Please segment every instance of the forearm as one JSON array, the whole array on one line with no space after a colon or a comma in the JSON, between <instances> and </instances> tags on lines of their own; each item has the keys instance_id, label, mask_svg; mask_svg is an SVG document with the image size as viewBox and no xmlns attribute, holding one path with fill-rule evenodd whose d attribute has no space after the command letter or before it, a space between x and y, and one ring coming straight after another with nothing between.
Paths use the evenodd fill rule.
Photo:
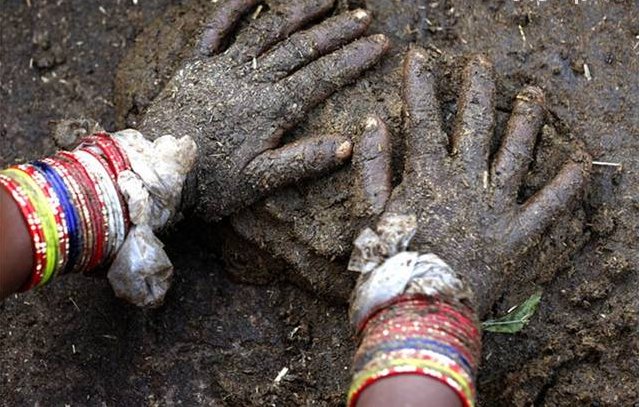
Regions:
<instances>
[{"instance_id":1,"label":"forearm","mask_svg":"<svg viewBox=\"0 0 640 407\"><path fill-rule=\"evenodd\" d=\"M171 282L172 266L154 232L164 227L176 213L184 180L195 159L195 146L191 139L162 138L153 143L145 139L139 132L128 130L112 134L100 133L85 137L74 151L59 151L54 156L11 167L0 172L0 188L3 192L0 213L2 223L0 277L2 299L11 293L43 286L59 276L70 273L89 273L97 269L108 270L107 276L117 295L139 306L155 306L160 305Z\"/></svg>"},{"instance_id":2,"label":"forearm","mask_svg":"<svg viewBox=\"0 0 640 407\"><path fill-rule=\"evenodd\" d=\"M404 375L386 378L388 379L378 381L362 392L356 407L386 407L394 405L408 407L462 407L460 400L454 391L448 386L435 379L426 376L414 375Z\"/></svg>"},{"instance_id":3,"label":"forearm","mask_svg":"<svg viewBox=\"0 0 640 407\"><path fill-rule=\"evenodd\" d=\"M112 138L105 134L86 138L86 144L72 152L59 152L54 156L11 167L0 171L0 187L3 199L1 210L3 233L1 245L3 268L3 297L18 290L26 290L44 285L60 275L73 272L85 272L107 264L114 257L125 238L129 223L125 202L117 184L117 175L128 168L126 157Z\"/></svg>"},{"instance_id":4,"label":"forearm","mask_svg":"<svg viewBox=\"0 0 640 407\"><path fill-rule=\"evenodd\" d=\"M480 351L480 337L475 314L472 309L462 304L435 296L414 295L399 297L390 305L378 311L364 322L360 331L361 341L354 360L355 375L349 394L349 406L417 405L450 406L473 406L475 401L475 386L474 382ZM389 404L384 401L394 401Z\"/></svg>"},{"instance_id":5,"label":"forearm","mask_svg":"<svg viewBox=\"0 0 640 407\"><path fill-rule=\"evenodd\" d=\"M0 300L17 291L24 285L29 276L33 263L33 248L29 236L27 226L18 206L7 190L0 188Z\"/></svg>"},{"instance_id":6,"label":"forearm","mask_svg":"<svg viewBox=\"0 0 640 407\"><path fill-rule=\"evenodd\" d=\"M366 229L358 236L348 269L360 273L350 308L350 318L359 340L353 364L354 375L348 395L348 407L366 407L390 405L464 407L472 407L475 403L475 377L480 358L481 343L480 328L471 293L465 281L438 256L406 250L415 231L416 219L411 215L385 214L379 223L376 232Z\"/></svg>"}]
</instances>

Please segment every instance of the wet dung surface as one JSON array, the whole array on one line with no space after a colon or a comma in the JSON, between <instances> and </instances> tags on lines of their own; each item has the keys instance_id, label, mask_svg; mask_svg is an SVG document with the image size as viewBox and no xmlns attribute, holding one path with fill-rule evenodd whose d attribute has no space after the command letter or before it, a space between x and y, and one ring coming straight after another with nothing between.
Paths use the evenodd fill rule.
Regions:
<instances>
[{"instance_id":1,"label":"wet dung surface","mask_svg":"<svg viewBox=\"0 0 640 407\"><path fill-rule=\"evenodd\" d=\"M535 146L536 162L530 167L517 199L529 198L557 172L576 145L583 145L596 161L621 164L617 166L594 165L585 198L547 234L488 314L498 316L542 287L543 299L530 324L517 335L485 334L479 388L481 405L550 406L628 406L637 402L638 246L638 2L580 2L488 1L472 5L464 1L339 0L334 12L362 7L372 11L374 19L368 33L385 33L393 44L384 60L354 85L343 89L313 110L307 121L288 136L292 139L331 128L359 140L365 115L376 113L385 121L392 135L394 186L402 171L400 64L410 42L416 42L440 63L438 93L448 134L452 133L462 69L470 54L481 52L493 62L496 79L496 136L502 136L517 93L528 84L543 89L548 114ZM354 348L344 303L353 279L341 269L354 231L369 219L352 217L350 185L355 171L348 165L330 178L286 189L231 220L209 225L194 216L164 234L167 250L176 267L176 282L162 309L142 312L114 298L107 281L76 276L58 280L45 289L10 298L0 304L0 395L2 405L342 405L349 380L349 365ZM2 166L54 152L49 136L50 121L66 118L91 118L110 131L139 123L139 115L190 48L208 2L41 0L8 0L0 6L0 160ZM155 59L132 61L135 39L146 29L166 52ZM306 275L291 265L297 260L276 251L281 241L314 254ZM122 68L145 64L136 99L120 90L133 88L141 74ZM257 234L261 223L270 224L269 234ZM279 383L274 380L284 368L288 369ZM247 248L263 241L259 251ZM301 220L291 223L292 212Z\"/></svg>"}]
</instances>

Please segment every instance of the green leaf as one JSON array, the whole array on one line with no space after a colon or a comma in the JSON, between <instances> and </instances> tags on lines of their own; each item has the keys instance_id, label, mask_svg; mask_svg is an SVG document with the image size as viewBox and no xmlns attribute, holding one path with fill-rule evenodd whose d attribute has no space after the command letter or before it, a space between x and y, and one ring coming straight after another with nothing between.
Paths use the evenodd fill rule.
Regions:
<instances>
[{"instance_id":1,"label":"green leaf","mask_svg":"<svg viewBox=\"0 0 640 407\"><path fill-rule=\"evenodd\" d=\"M530 318L536 311L542 296L542 291L539 291L532 295L524 302L513 309L505 315L499 318L482 322L482 327L484 331L499 333L507 333L511 334L516 333L523 329L528 322Z\"/></svg>"}]
</instances>

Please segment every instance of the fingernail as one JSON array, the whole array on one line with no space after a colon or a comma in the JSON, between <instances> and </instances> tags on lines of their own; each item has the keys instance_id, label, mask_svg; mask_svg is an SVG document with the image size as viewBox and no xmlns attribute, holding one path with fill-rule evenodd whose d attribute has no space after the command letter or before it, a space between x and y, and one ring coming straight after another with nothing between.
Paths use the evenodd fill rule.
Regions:
<instances>
[{"instance_id":1,"label":"fingernail","mask_svg":"<svg viewBox=\"0 0 640 407\"><path fill-rule=\"evenodd\" d=\"M370 13L365 10L361 9L358 9L354 11L354 17L359 20L364 20L369 18L370 17Z\"/></svg>"},{"instance_id":2,"label":"fingernail","mask_svg":"<svg viewBox=\"0 0 640 407\"><path fill-rule=\"evenodd\" d=\"M415 47L411 49L414 58L423 61L421 60L426 60L426 54L424 50L420 48L416 47Z\"/></svg>"},{"instance_id":3,"label":"fingernail","mask_svg":"<svg viewBox=\"0 0 640 407\"><path fill-rule=\"evenodd\" d=\"M376 34L370 37L375 42L382 44L387 44L388 42L388 41L386 36L382 34Z\"/></svg>"},{"instance_id":4,"label":"fingernail","mask_svg":"<svg viewBox=\"0 0 640 407\"><path fill-rule=\"evenodd\" d=\"M378 126L378 122L376 118L372 116L371 116L367 118L365 124L365 130L373 130L377 128Z\"/></svg>"},{"instance_id":5,"label":"fingernail","mask_svg":"<svg viewBox=\"0 0 640 407\"><path fill-rule=\"evenodd\" d=\"M527 86L518 94L516 98L520 100L532 101L543 105L545 100L544 96L544 92L538 86Z\"/></svg>"},{"instance_id":6,"label":"fingernail","mask_svg":"<svg viewBox=\"0 0 640 407\"><path fill-rule=\"evenodd\" d=\"M352 152L352 143L349 141L345 141L338 145L338 146L335 151L335 155L337 159L342 160L343 160L351 156Z\"/></svg>"}]
</instances>

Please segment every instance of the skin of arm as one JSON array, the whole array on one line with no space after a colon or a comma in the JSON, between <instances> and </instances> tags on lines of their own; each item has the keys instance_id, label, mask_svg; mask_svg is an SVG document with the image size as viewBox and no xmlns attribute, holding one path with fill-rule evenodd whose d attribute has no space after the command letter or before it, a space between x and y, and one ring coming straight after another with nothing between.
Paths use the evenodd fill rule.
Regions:
<instances>
[{"instance_id":1,"label":"skin of arm","mask_svg":"<svg viewBox=\"0 0 640 407\"><path fill-rule=\"evenodd\" d=\"M258 4L258 0L226 0L215 7L209 16L196 55L174 78L149 109L139 129L150 138L154 134L192 135L200 144L200 162L211 161L193 174L203 192L198 195L197 204L210 219L215 221L247 205L281 186L306 177L319 176L344 164L350 158L352 145L347 135L320 135L310 136L299 142L280 145L285 132L305 117L306 113L341 87L349 84L378 62L388 47L388 40L382 35L363 37L373 17L365 10L356 10L329 18L308 29L309 23L330 14L333 8L333 0L304 0L282 3L281 7L265 13L234 36L238 21ZM33 259L31 244L21 213L9 195L2 191L0 213L0 300L18 290L28 277ZM207 121L206 134L200 134L198 123ZM239 112L253 120L238 123ZM232 42L224 55L217 55L228 42ZM191 91L184 95L174 95L174 89ZM304 55L290 50L299 46L306 51ZM225 120L213 120L213 110ZM261 68L253 70L251 59ZM210 152L225 146L230 147L223 151ZM209 104L204 108L199 108L204 100ZM213 143L211 139L225 141Z\"/></svg>"},{"instance_id":2,"label":"skin of arm","mask_svg":"<svg viewBox=\"0 0 640 407\"><path fill-rule=\"evenodd\" d=\"M390 197L384 210L393 214L417 214L418 228L411 249L423 253L434 252L461 274L470 285L477 300L475 306L478 317L485 315L510 275L519 272L508 267L518 266L520 257L534 246L537 238L558 215L579 200L588 182L591 160L586 152L580 151L566 163L554 178L523 204L517 201L519 188L534 156L535 141L545 119L544 96L542 90L533 86L526 87L518 93L498 153L490 157L490 146L495 126L495 86L493 69L489 60L480 55L470 56L464 70L461 94L458 99L458 109L451 138L443 129L440 106L436 96L435 71L427 53L419 47L414 47L407 53L403 70L403 96L407 113L405 141L406 145L405 167L402 181L392 192L390 183L376 183L384 186L379 196ZM436 380L409 373L381 378L370 384L357 399L357 407L390 406L460 406L462 402L450 387ZM390 137L384 124L378 117L370 117L366 130L381 146Z\"/></svg>"},{"instance_id":3,"label":"skin of arm","mask_svg":"<svg viewBox=\"0 0 640 407\"><path fill-rule=\"evenodd\" d=\"M13 200L4 189L0 189L0 300L17 291L25 282L30 274L33 258L33 252L27 228L19 209ZM435 380L420 376L406 375L393 377L379 381L364 391L358 403L358 407L372 407L396 405L401 406L427 406L460 407L460 402L454 392L447 386Z\"/></svg>"},{"instance_id":4,"label":"skin of arm","mask_svg":"<svg viewBox=\"0 0 640 407\"><path fill-rule=\"evenodd\" d=\"M447 386L434 379L423 376L411 375L402 375L390 377L375 383L363 392L357 404L358 407L386 407L391 406L414 407L461 407L460 401L455 393Z\"/></svg>"},{"instance_id":5,"label":"skin of arm","mask_svg":"<svg viewBox=\"0 0 640 407\"><path fill-rule=\"evenodd\" d=\"M18 207L7 191L0 187L0 300L17 291L26 281L30 274L33 261L33 251L26 224Z\"/></svg>"}]
</instances>

